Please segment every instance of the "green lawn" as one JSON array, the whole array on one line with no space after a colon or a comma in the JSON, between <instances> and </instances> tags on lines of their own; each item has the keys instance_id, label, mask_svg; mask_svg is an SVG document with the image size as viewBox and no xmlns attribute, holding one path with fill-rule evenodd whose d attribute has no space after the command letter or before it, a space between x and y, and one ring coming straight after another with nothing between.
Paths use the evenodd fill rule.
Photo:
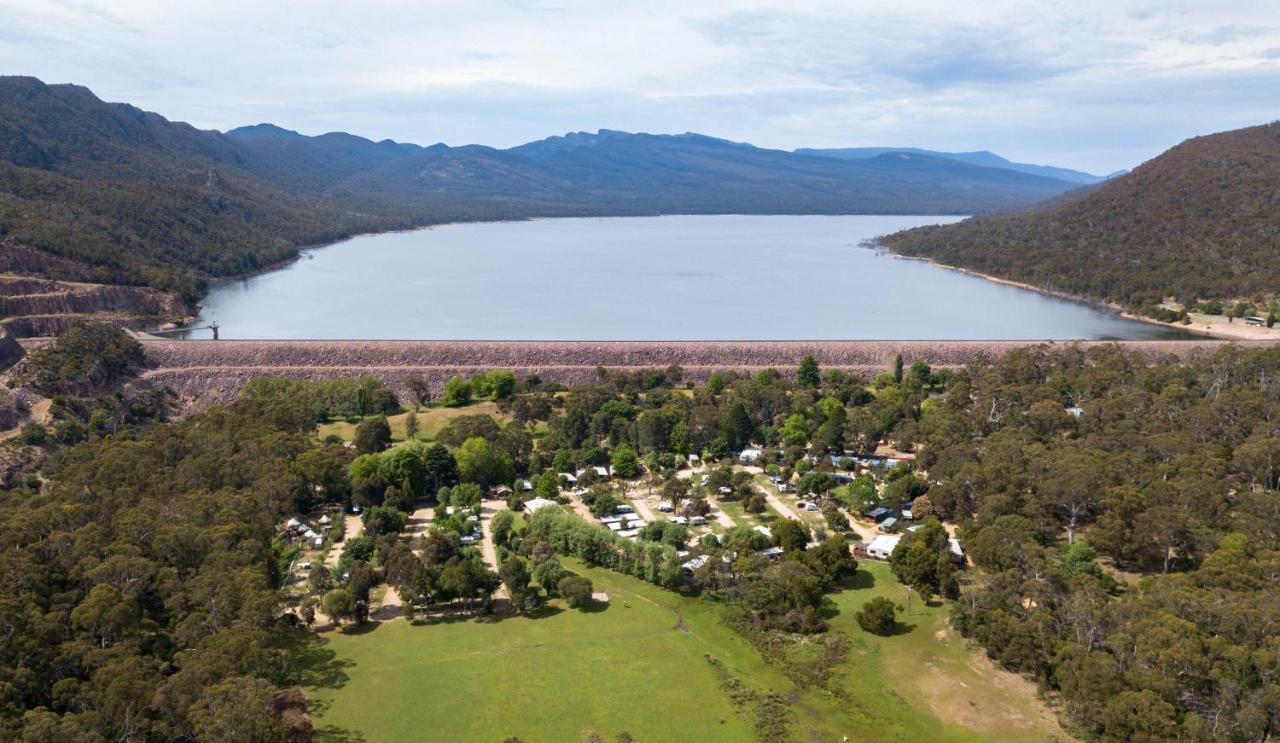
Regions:
<instances>
[{"instance_id":1,"label":"green lawn","mask_svg":"<svg viewBox=\"0 0 1280 743\"><path fill-rule=\"evenodd\" d=\"M449 421L458 416L488 414L504 424L511 417L500 412L496 403L484 401L457 408L441 407L424 408L416 413L419 425L417 438L427 441L433 440ZM323 438L334 433L345 441L352 441L357 424L344 421L336 421L319 425L316 436ZM394 442L403 442L405 437L405 424L407 412L388 416L388 421Z\"/></svg>"},{"instance_id":2,"label":"green lawn","mask_svg":"<svg viewBox=\"0 0 1280 743\"><path fill-rule=\"evenodd\" d=\"M498 741L515 734L527 743L582 740L592 730L612 741L624 730L638 741L753 741L753 709L734 709L704 654L711 653L734 676L756 691L780 691L790 697L795 740L955 740L1046 740L1062 735L1023 679L996 671L945 628L946 607L926 607L915 601L904 632L888 639L871 636L858 629L851 615L860 604L879 594L902 600L902 590L883 564L868 563L857 588L835 595L831 625L852 638L851 653L835 676L841 695L820 689L796 689L777 667L719 621L720 608L707 600L680 596L631 578L565 561L611 595L608 607L587 613L554 606L543 617L460 621L414 625L398 619L370 629L322 635L304 650L304 685L314 701L313 713L326 738L377 741Z\"/></svg>"}]
</instances>

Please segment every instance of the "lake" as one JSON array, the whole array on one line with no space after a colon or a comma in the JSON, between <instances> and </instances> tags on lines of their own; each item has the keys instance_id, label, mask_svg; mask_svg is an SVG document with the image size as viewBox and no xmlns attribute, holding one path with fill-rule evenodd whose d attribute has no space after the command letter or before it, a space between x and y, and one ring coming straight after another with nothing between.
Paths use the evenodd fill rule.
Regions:
<instances>
[{"instance_id":1,"label":"lake","mask_svg":"<svg viewBox=\"0 0 1280 743\"><path fill-rule=\"evenodd\" d=\"M1179 330L1133 321L1094 307L990 281L918 261L898 259L861 246L865 240L911 226L958 221L958 217L886 216L722 216L558 219L445 225L416 231L363 236L304 252L302 258L277 271L212 286L197 323L219 322L223 338L251 339L620 340L870 340L1147 339L1183 337Z\"/></svg>"}]
</instances>

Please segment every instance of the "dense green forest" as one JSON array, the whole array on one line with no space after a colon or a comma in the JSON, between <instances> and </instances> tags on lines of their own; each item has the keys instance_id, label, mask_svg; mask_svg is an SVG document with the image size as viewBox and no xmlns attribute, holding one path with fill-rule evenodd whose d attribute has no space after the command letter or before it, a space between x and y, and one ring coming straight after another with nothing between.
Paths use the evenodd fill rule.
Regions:
<instances>
[{"instance_id":1,"label":"dense green forest","mask_svg":"<svg viewBox=\"0 0 1280 743\"><path fill-rule=\"evenodd\" d=\"M1280 124L1275 123L1190 139L1128 173L1093 188L1020 213L976 217L954 225L915 228L882 239L894 251L1049 289L1148 311L1168 296L1191 306L1202 300L1252 300L1259 304L1275 295L1280 279Z\"/></svg>"},{"instance_id":2,"label":"dense green forest","mask_svg":"<svg viewBox=\"0 0 1280 743\"><path fill-rule=\"evenodd\" d=\"M607 132L556 137L506 150L375 142L340 132L310 137L269 125L245 127L225 134L200 130L124 104L103 103L84 87L47 84L27 77L0 77L0 265L4 270L110 283L145 284L195 298L208 277L245 274L293 257L299 246L329 242L354 234L447 222L555 216L650 215L664 213L971 213L1027 204L1071 189L1069 181L927 157L883 157L854 162L762 149L697 135L660 136Z\"/></svg>"},{"instance_id":3,"label":"dense green forest","mask_svg":"<svg viewBox=\"0 0 1280 743\"><path fill-rule=\"evenodd\" d=\"M1280 350L1228 347L1183 361L1151 359L1116 347L1067 346L1028 347L951 372L900 363L870 380L822 369L809 358L793 370L714 375L704 384L687 383L678 367L635 374L600 370L598 383L570 388L502 373L451 381L449 404L494 399L504 416L456 414L432 441L391 442L383 415L401 405L377 380L254 381L241 402L173 423L140 414L127 426L82 425L78 437L31 442L49 452L43 476L0 494L0 627L2 737L36 740L207 737L272 740L308 732L288 647L319 610L340 621L368 622L371 587L383 581L414 597L404 611L484 613L497 586L506 585L518 611L529 611L546 595L589 594L555 559L566 555L724 603L724 620L798 677L826 685L825 669L847 646L824 633L824 593L848 580L856 567L844 542L851 518L878 508L911 512L925 527L903 539L890 561L895 576L926 598L951 600L953 625L1008 669L1036 678L1081 736L1102 740L1261 741L1273 736L1280 717L1280 494ZM561 472L580 471L581 501L597 513L612 513L617 484L584 468L609 464L617 477L644 476L683 514L704 513L709 493L756 513L767 508L750 476L726 463L748 443L761 447L759 465L821 505L822 526L777 520L771 539L745 526L699 540L683 525L657 522L631 543L555 508L540 512L517 530L510 515L492 521L501 569L491 570L462 538L486 488L513 483L512 507L533 496L563 500ZM288 611L281 603L281 521L353 503L364 507L365 535L343 545L337 575L319 569L311 577L314 596ZM128 375L128 344L91 328L48 357L64 360L59 416L83 415L99 366L65 363L69 357L120 347L125 361L110 365ZM421 502L453 506L454 515L436 520L416 554L399 538L408 511ZM358 420L354 449L315 435L317 422L334 418ZM855 463L887 442L917 458L890 468ZM893 606L880 601L857 620L867 632L893 632ZM973 565L955 570L938 518L953 525ZM690 452L710 462L705 483L677 476ZM789 647L806 636L826 649L820 658L798 661ZM709 559L684 576L677 561L701 555ZM771 544L781 548L780 564L756 553Z\"/></svg>"}]
</instances>

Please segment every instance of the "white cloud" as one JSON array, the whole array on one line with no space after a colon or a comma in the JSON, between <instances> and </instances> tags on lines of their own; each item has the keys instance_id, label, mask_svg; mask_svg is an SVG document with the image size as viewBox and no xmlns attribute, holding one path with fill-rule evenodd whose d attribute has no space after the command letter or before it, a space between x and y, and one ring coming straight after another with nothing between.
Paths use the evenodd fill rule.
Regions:
<instances>
[{"instance_id":1,"label":"white cloud","mask_svg":"<svg viewBox=\"0 0 1280 743\"><path fill-rule=\"evenodd\" d=\"M1011 157L1104 171L1133 165L1187 136L1280 118L1280 7L1256 2L998 0L980 3L890 1L836 2L607 2L269 2L238 0L175 3L156 0L0 0L0 71L87 85L105 99L129 102L204 127L223 129L264 120L311 133L335 129L408 141L509 145L569 130L608 128L655 131L696 131L777 147L892 144L954 149L991 149Z\"/></svg>"}]
</instances>

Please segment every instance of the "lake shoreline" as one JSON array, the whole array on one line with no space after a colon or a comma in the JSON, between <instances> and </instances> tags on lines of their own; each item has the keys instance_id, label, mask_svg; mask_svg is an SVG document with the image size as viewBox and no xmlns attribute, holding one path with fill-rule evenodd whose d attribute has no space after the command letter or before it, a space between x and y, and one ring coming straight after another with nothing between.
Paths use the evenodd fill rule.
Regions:
<instances>
[{"instance_id":1,"label":"lake shoreline","mask_svg":"<svg viewBox=\"0 0 1280 743\"><path fill-rule=\"evenodd\" d=\"M966 268L943 263L931 258L907 255L896 252L877 239L873 243L874 249L894 259L923 262L941 268L979 278L999 284L1036 292L1041 294L1082 304L1117 315L1126 319L1168 329L1178 330L1201 337L1235 340L1265 340L1269 338L1245 334L1237 334L1209 329L1209 327L1199 328L1168 323L1130 312L1115 304L1092 299L1060 291L1037 286L1029 283L1000 277Z\"/></svg>"}]
</instances>

